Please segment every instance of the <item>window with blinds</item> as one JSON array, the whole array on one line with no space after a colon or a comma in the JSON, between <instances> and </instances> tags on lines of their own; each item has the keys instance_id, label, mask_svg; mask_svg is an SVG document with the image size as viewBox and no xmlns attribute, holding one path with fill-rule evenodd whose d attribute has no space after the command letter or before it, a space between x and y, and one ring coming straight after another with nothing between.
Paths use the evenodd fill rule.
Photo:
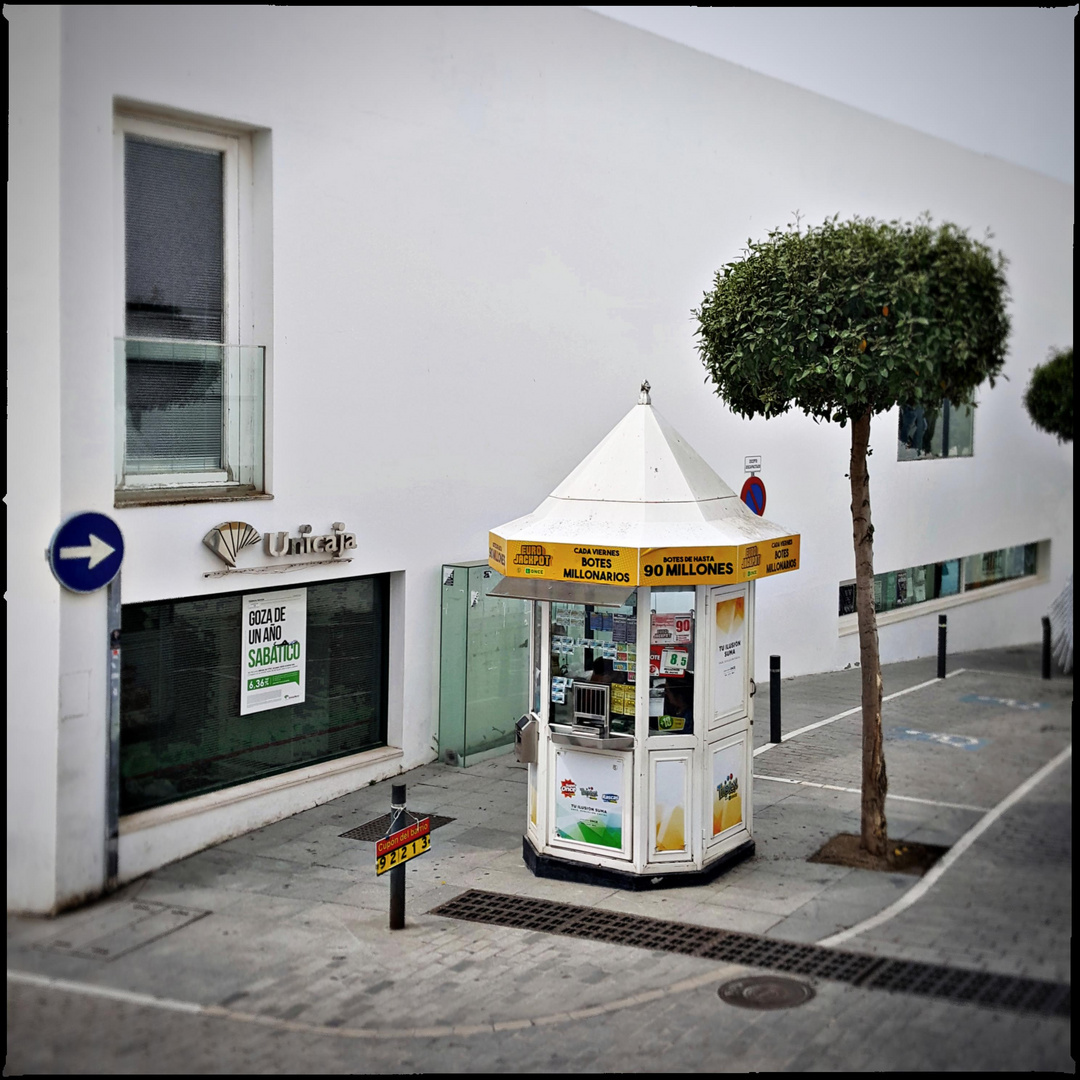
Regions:
<instances>
[{"instance_id":1,"label":"window with blinds","mask_svg":"<svg viewBox=\"0 0 1080 1080\"><path fill-rule=\"evenodd\" d=\"M127 352L126 455L129 472L146 472L222 470L223 466L223 346L225 342L223 152L216 150L169 144L127 133L124 138L125 270L126 335L130 339L170 339L168 345L129 339Z\"/></svg>"},{"instance_id":2,"label":"window with blinds","mask_svg":"<svg viewBox=\"0 0 1080 1080\"><path fill-rule=\"evenodd\" d=\"M243 338L242 326L252 330L253 297L239 287L258 278L250 264L254 209L251 135L210 131L139 116L116 115L117 205L123 207L123 316L116 343L117 431L117 493L131 499L153 488L230 486L254 492L262 489L265 349Z\"/></svg>"},{"instance_id":3,"label":"window with blinds","mask_svg":"<svg viewBox=\"0 0 1080 1080\"><path fill-rule=\"evenodd\" d=\"M380 575L307 585L305 702L240 716L240 677L244 634L241 593L123 605L120 757L121 759L120 813L127 814L320 762L386 745L387 721L388 575Z\"/></svg>"}]
</instances>

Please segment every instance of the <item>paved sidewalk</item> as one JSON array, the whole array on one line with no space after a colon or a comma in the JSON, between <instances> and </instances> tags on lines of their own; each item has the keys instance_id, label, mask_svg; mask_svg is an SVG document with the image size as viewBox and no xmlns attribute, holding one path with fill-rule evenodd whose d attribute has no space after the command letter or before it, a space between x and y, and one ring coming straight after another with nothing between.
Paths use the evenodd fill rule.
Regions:
<instances>
[{"instance_id":1,"label":"paved sidewalk","mask_svg":"<svg viewBox=\"0 0 1080 1080\"><path fill-rule=\"evenodd\" d=\"M388 932L389 880L373 874L373 845L340 836L389 810L389 780L209 849L134 881L112 897L55 919L8 918L8 1075L39 1072L686 1071L844 1069L1040 1069L1074 1072L1069 1021L814 980L816 997L798 1008L762 1013L728 1006L715 993L724 979L762 972L694 957L443 918L429 911L471 887L813 943L860 924L908 895L920 879L806 862L830 836L859 830L859 671L852 670L782 682L785 735L855 708L851 714L768 747L768 687L756 695L754 782L756 855L707 886L638 893L533 878L520 859L526 775L510 754L463 770L433 763L404 775L410 809L455 818L432 835L432 853L407 865L407 929ZM1037 647L949 657L950 678L936 681L934 659L888 666L884 680L884 705L890 838L953 845L1017 787L1072 744L1072 678L1039 679ZM1071 756L988 826L923 895L889 919L843 943L847 950L1069 983L1071 979Z\"/></svg>"}]
</instances>

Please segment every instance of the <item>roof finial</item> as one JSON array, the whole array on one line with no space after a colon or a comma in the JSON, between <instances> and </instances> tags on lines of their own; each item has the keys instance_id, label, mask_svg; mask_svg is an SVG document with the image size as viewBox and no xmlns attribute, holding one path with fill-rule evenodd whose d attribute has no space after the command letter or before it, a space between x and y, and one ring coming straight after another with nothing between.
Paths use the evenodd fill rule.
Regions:
<instances>
[{"instance_id":1,"label":"roof finial","mask_svg":"<svg viewBox=\"0 0 1080 1080\"><path fill-rule=\"evenodd\" d=\"M651 388L648 381L644 380L641 384L639 398L639 404L646 405L651 405L651 400L649 392Z\"/></svg>"}]
</instances>

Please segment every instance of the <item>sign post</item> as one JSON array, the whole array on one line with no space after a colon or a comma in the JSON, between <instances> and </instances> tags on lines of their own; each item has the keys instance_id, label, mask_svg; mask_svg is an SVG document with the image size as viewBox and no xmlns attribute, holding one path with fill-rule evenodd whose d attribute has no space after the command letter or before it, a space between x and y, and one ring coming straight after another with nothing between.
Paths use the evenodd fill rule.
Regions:
<instances>
[{"instance_id":1,"label":"sign post","mask_svg":"<svg viewBox=\"0 0 1080 1080\"><path fill-rule=\"evenodd\" d=\"M392 788L391 816L387 834L376 843L376 868L377 876L389 871L391 875L389 925L391 930L403 929L405 924L405 863L430 849L430 818L414 819L410 824L406 824L406 804L405 785L394 784Z\"/></svg>"},{"instance_id":2,"label":"sign post","mask_svg":"<svg viewBox=\"0 0 1080 1080\"><path fill-rule=\"evenodd\" d=\"M104 864L105 891L116 888L118 869L118 834L120 769L119 761L121 654L121 603L120 570L124 555L124 540L118 525L106 515L95 512L83 512L67 518L54 532L46 553L51 572L62 587L74 593L89 594L107 587L106 609L107 685L106 730L106 809Z\"/></svg>"},{"instance_id":3,"label":"sign post","mask_svg":"<svg viewBox=\"0 0 1080 1080\"><path fill-rule=\"evenodd\" d=\"M391 870L389 926L391 930L403 929L405 925L405 875L404 861ZM406 808L406 785L392 785L392 801L390 830L391 836L401 830Z\"/></svg>"}]
</instances>

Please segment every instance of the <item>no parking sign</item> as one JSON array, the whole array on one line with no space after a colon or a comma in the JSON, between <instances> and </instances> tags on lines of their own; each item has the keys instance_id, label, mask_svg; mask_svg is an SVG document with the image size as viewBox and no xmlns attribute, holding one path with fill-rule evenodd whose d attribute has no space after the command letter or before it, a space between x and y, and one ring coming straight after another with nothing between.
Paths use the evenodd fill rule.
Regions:
<instances>
[{"instance_id":1,"label":"no parking sign","mask_svg":"<svg viewBox=\"0 0 1080 1080\"><path fill-rule=\"evenodd\" d=\"M761 479L754 474L745 481L740 494L740 498L756 515L761 516L764 512L766 501L766 494L765 487Z\"/></svg>"}]
</instances>

